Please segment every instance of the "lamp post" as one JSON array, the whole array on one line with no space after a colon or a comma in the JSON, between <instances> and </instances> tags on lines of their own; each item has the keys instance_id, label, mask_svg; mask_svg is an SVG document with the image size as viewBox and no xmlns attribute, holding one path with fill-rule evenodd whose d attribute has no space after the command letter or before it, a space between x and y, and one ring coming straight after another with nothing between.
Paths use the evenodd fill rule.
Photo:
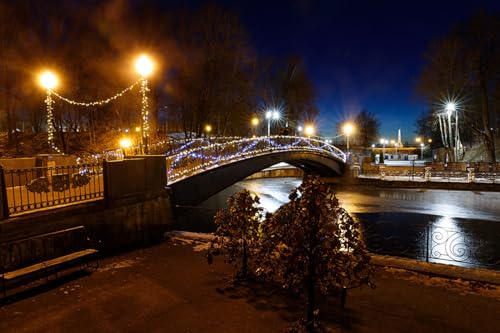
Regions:
<instances>
[{"instance_id":1,"label":"lamp post","mask_svg":"<svg viewBox=\"0 0 500 333\"><path fill-rule=\"evenodd\" d=\"M135 66L137 72L141 78L141 93L142 97L141 114L141 130L143 153L148 155L149 122L149 116L148 105L147 92L149 91L147 77L152 73L153 69L153 64L151 60L145 55L141 55L136 61Z\"/></svg>"},{"instance_id":2,"label":"lamp post","mask_svg":"<svg viewBox=\"0 0 500 333\"><path fill-rule=\"evenodd\" d=\"M448 117L448 131L449 135L450 145L454 152L454 160L456 160L456 157L455 152L456 148L453 146L457 144L455 143L457 142L453 143L452 138L452 131L451 118L451 114L456 111L456 106L454 102L448 102L446 105L445 109Z\"/></svg>"},{"instance_id":3,"label":"lamp post","mask_svg":"<svg viewBox=\"0 0 500 333\"><path fill-rule=\"evenodd\" d=\"M46 89L46 98L45 100L47 113L46 117L47 119L47 140L49 153L52 153L55 148L54 143L54 137L53 114L53 105L54 101L52 98L52 93L53 89L57 86L58 82L57 78L51 71L46 71L40 75L39 80L42 87Z\"/></svg>"},{"instance_id":4,"label":"lamp post","mask_svg":"<svg viewBox=\"0 0 500 333\"><path fill-rule=\"evenodd\" d=\"M301 136L303 131L303 127L299 125L297 128L297 130L299 134L299 136Z\"/></svg>"},{"instance_id":5,"label":"lamp post","mask_svg":"<svg viewBox=\"0 0 500 333\"><path fill-rule=\"evenodd\" d=\"M278 111L274 110L270 110L266 112L266 117L268 124L268 131L267 135L270 136L270 127L271 119L275 120L275 121L279 120L280 116Z\"/></svg>"},{"instance_id":6,"label":"lamp post","mask_svg":"<svg viewBox=\"0 0 500 333\"><path fill-rule=\"evenodd\" d=\"M352 124L350 123L346 123L343 128L343 131L346 136L346 147L347 153L349 150L349 139L350 135L353 131L354 128Z\"/></svg>"}]
</instances>

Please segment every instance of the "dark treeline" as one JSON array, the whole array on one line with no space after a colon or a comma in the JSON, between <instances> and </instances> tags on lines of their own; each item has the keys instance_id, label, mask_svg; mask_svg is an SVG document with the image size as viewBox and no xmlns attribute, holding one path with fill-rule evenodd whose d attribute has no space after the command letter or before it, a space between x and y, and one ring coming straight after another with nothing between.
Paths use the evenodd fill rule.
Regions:
<instances>
[{"instance_id":1,"label":"dark treeline","mask_svg":"<svg viewBox=\"0 0 500 333\"><path fill-rule=\"evenodd\" d=\"M290 126L290 133L303 121L314 120L318 113L315 103L315 90L301 59L291 56L287 59L261 59L250 43L247 33L235 14L217 5L206 5L197 9L181 8L168 8L168 4L150 1L117 0L104 2L95 0L77 1L8 1L0 0L0 129L7 134L7 144L19 154L25 153L19 145L19 137L28 134L46 136L45 91L37 84L37 75L45 68L57 73L60 83L54 91L72 100L88 102L109 98L139 79L134 69L135 57L142 53L150 55L155 61L155 70L149 81L149 104L152 137L174 132L183 132L188 137L201 137L205 124L211 124L214 135L248 135L251 131L250 119L257 114L261 119L261 127L266 127L261 115L268 108L281 107L282 115L279 126ZM106 139L114 133L140 126L141 97L137 87L107 105L89 107L75 106L55 98L54 117L57 145L67 152L78 150L98 151L117 144Z\"/></svg>"}]
</instances>

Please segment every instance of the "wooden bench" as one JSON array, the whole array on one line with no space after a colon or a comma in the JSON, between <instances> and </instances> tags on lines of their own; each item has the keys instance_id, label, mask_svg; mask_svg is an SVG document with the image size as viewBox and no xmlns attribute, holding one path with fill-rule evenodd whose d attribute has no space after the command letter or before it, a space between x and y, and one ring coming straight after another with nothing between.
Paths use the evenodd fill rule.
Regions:
<instances>
[{"instance_id":1,"label":"wooden bench","mask_svg":"<svg viewBox=\"0 0 500 333\"><path fill-rule=\"evenodd\" d=\"M98 242L94 242L89 239L86 230L83 226L79 226L63 230L8 242L0 244L0 278L3 289L4 298L7 294L7 289L24 283L53 275L65 269L81 265L79 266L98 268ZM95 261L93 266L88 264Z\"/></svg>"}]
</instances>

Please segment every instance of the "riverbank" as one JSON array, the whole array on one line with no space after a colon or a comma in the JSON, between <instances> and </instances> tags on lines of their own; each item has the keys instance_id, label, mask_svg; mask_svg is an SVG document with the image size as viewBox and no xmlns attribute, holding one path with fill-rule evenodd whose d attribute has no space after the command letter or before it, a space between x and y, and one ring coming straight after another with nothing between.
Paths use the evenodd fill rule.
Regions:
<instances>
[{"instance_id":1,"label":"riverbank","mask_svg":"<svg viewBox=\"0 0 500 333\"><path fill-rule=\"evenodd\" d=\"M483 192L500 192L500 183L474 182L475 183L459 182L451 180L429 181L425 181L418 179L411 180L411 178L407 176L398 177L394 176L383 179L379 177L368 177L364 176L354 177L350 173L346 173L343 177L324 177L323 180L329 184L346 185L368 186L384 188L408 188L431 189L454 190Z\"/></svg>"},{"instance_id":2,"label":"riverbank","mask_svg":"<svg viewBox=\"0 0 500 333\"><path fill-rule=\"evenodd\" d=\"M73 280L67 279L63 284L47 286L18 298L0 308L0 329L4 332L25 332L42 331L75 333L92 331L109 332L235 332L239 333L262 332L284 332L302 313L302 301L279 290L257 284L229 285L227 278L234 270L219 257L212 266L207 265L204 255L204 242L176 236L158 245L103 259L100 268L90 275ZM340 308L338 298L329 299L321 305L320 317L328 332L491 332L496 332L500 324L500 290L498 286L447 279L390 267L376 266L372 278L377 287L373 290L367 287L350 290L345 309Z\"/></svg>"}]
</instances>

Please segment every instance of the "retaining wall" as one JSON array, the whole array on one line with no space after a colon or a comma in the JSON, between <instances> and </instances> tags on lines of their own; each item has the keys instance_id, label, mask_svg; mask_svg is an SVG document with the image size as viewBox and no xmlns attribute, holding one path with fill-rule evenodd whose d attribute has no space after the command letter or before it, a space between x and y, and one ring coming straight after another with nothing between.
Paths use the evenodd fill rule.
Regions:
<instances>
[{"instance_id":1,"label":"retaining wall","mask_svg":"<svg viewBox=\"0 0 500 333\"><path fill-rule=\"evenodd\" d=\"M101 241L101 249L105 252L112 252L152 243L162 240L165 232L173 222L173 216L170 195L166 187L165 157L154 156L121 161L105 162L104 167L106 192L105 199L52 209L39 210L34 212L0 221L0 243L6 243L25 238L81 225L85 226L92 239ZM29 258L29 253L35 253L40 249L32 248L11 248L9 253L0 253L0 259L7 255L22 258Z\"/></svg>"}]
</instances>

